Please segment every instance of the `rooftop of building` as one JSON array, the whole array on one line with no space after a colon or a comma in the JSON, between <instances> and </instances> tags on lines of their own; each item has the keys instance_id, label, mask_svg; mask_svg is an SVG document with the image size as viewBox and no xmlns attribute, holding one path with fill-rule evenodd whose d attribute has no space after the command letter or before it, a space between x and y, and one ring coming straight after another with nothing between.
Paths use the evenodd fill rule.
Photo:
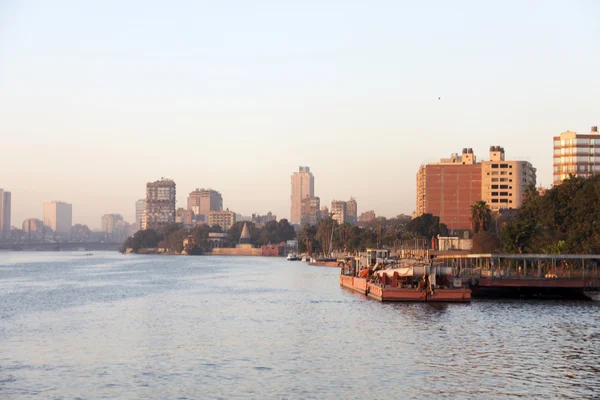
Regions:
<instances>
[{"instance_id":1,"label":"rooftop of building","mask_svg":"<svg viewBox=\"0 0 600 400\"><path fill-rule=\"evenodd\" d=\"M568 138L583 138L596 137L600 137L600 133L598 131L598 127L596 126L592 126L590 132L588 133L579 133L572 131L568 130L553 138L554 140L558 140Z\"/></svg>"}]
</instances>

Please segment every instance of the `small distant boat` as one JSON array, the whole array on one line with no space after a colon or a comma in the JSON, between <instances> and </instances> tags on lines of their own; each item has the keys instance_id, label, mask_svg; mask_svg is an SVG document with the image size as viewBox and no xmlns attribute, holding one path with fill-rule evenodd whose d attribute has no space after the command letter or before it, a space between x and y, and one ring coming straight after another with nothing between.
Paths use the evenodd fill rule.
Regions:
<instances>
[{"instance_id":1,"label":"small distant boat","mask_svg":"<svg viewBox=\"0 0 600 400\"><path fill-rule=\"evenodd\" d=\"M85 254L83 255L85 256L93 256L93 253L87 253Z\"/></svg>"},{"instance_id":2,"label":"small distant boat","mask_svg":"<svg viewBox=\"0 0 600 400\"><path fill-rule=\"evenodd\" d=\"M287 257L287 260L290 261L297 261L298 259L297 255L295 254L297 253L289 253Z\"/></svg>"},{"instance_id":3,"label":"small distant boat","mask_svg":"<svg viewBox=\"0 0 600 400\"><path fill-rule=\"evenodd\" d=\"M308 256L306 255L302 257L301 261L306 262L310 262L311 258Z\"/></svg>"}]
</instances>

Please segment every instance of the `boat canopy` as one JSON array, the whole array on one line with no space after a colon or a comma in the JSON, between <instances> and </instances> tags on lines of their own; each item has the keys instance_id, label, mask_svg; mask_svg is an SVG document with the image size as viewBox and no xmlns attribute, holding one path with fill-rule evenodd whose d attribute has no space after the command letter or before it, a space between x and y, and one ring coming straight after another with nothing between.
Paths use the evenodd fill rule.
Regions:
<instances>
[{"instance_id":1,"label":"boat canopy","mask_svg":"<svg viewBox=\"0 0 600 400\"><path fill-rule=\"evenodd\" d=\"M398 275L402 277L405 276L413 276L414 271L412 267L401 267L403 268L399 268L380 270L375 273L380 277L384 274L389 277L393 277L394 273L398 273Z\"/></svg>"}]
</instances>

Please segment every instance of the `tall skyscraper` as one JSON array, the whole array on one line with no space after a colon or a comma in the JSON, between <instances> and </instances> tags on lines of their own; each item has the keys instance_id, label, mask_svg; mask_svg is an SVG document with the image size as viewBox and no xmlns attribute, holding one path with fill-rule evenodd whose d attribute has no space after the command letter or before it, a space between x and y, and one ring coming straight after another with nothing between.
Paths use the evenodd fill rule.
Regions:
<instances>
[{"instance_id":1,"label":"tall skyscraper","mask_svg":"<svg viewBox=\"0 0 600 400\"><path fill-rule=\"evenodd\" d=\"M162 178L161 180L153 182L148 182L146 186L146 196L145 219L143 229L159 229L167 225L176 223L176 185L173 180Z\"/></svg>"},{"instance_id":2,"label":"tall skyscraper","mask_svg":"<svg viewBox=\"0 0 600 400\"><path fill-rule=\"evenodd\" d=\"M320 219L320 198L314 196L312 197L307 197L302 199L302 204L301 223L303 224L316 225Z\"/></svg>"},{"instance_id":3,"label":"tall skyscraper","mask_svg":"<svg viewBox=\"0 0 600 400\"><path fill-rule=\"evenodd\" d=\"M223 201L222 196L218 191L210 189L198 189L198 188L189 194L187 204L187 209L193 211L195 215L203 215L206 221L211 211L223 211Z\"/></svg>"},{"instance_id":4,"label":"tall skyscraper","mask_svg":"<svg viewBox=\"0 0 600 400\"><path fill-rule=\"evenodd\" d=\"M48 202L43 204L43 219L44 225L52 229L54 233L65 236L70 236L72 224L72 205L64 202L56 201Z\"/></svg>"},{"instance_id":5,"label":"tall skyscraper","mask_svg":"<svg viewBox=\"0 0 600 400\"><path fill-rule=\"evenodd\" d=\"M347 202L346 203L346 222L347 222L353 225L356 225L358 221L358 217L357 202L355 198L351 197L349 201Z\"/></svg>"},{"instance_id":6,"label":"tall skyscraper","mask_svg":"<svg viewBox=\"0 0 600 400\"><path fill-rule=\"evenodd\" d=\"M10 235L11 227L11 193L0 188L0 238L5 238Z\"/></svg>"},{"instance_id":7,"label":"tall skyscraper","mask_svg":"<svg viewBox=\"0 0 600 400\"><path fill-rule=\"evenodd\" d=\"M137 201L136 200L135 207L135 231L138 231L142 229L144 218L145 211L146 201L145 199L141 199Z\"/></svg>"},{"instance_id":8,"label":"tall skyscraper","mask_svg":"<svg viewBox=\"0 0 600 400\"><path fill-rule=\"evenodd\" d=\"M463 149L461 157L456 153L447 159L441 159L439 163L422 165L417 174L417 207L415 216L429 213L440 217L440 222L444 223L451 230L466 230L472 228L470 207L477 201L484 200L494 212L506 208L519 208L522 203L525 187L536 184L536 171L530 163L525 161L506 161L503 147L493 145L490 149L490 161L477 162L472 149Z\"/></svg>"},{"instance_id":9,"label":"tall skyscraper","mask_svg":"<svg viewBox=\"0 0 600 400\"><path fill-rule=\"evenodd\" d=\"M302 211L302 199L310 197L314 197L314 177L310 171L310 167L299 167L299 171L292 174L291 179L291 210L290 221L297 224L301 223Z\"/></svg>"},{"instance_id":10,"label":"tall skyscraper","mask_svg":"<svg viewBox=\"0 0 600 400\"><path fill-rule=\"evenodd\" d=\"M554 144L554 162L553 183L556 185L568 178L570 174L577 176L589 177L600 173L600 137L597 126L592 126L590 133L584 134L578 134L574 132L567 131L553 138Z\"/></svg>"},{"instance_id":11,"label":"tall skyscraper","mask_svg":"<svg viewBox=\"0 0 600 400\"><path fill-rule=\"evenodd\" d=\"M332 218L340 224L341 224L347 221L347 206L345 201L343 201L333 200L331 206L331 214Z\"/></svg>"}]
</instances>

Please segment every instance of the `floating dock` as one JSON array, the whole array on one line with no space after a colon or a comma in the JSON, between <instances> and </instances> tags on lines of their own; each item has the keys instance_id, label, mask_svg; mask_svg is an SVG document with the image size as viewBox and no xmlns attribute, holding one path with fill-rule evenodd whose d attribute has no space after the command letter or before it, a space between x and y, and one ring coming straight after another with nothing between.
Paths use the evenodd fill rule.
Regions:
<instances>
[{"instance_id":1,"label":"floating dock","mask_svg":"<svg viewBox=\"0 0 600 400\"><path fill-rule=\"evenodd\" d=\"M434 260L444 260L447 266L452 267L463 281L468 283L475 298L497 297L570 298L585 298L584 291L600 288L600 255L542 254L436 254Z\"/></svg>"}]
</instances>

